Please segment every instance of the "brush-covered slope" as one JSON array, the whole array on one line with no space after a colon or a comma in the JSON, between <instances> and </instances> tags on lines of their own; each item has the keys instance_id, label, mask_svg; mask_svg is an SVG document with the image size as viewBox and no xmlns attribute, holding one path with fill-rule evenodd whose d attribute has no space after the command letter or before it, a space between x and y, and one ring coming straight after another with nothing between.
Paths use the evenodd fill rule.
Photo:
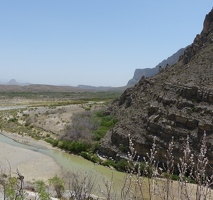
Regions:
<instances>
[{"instance_id":1,"label":"brush-covered slope","mask_svg":"<svg viewBox=\"0 0 213 200\"><path fill-rule=\"evenodd\" d=\"M167 68L151 78L142 78L134 87L126 89L119 99L115 100L109 108L109 112L115 116L119 120L115 127L106 135L101 144L100 153L110 156L115 158L125 154L128 143L128 133L132 137L138 154L144 156L150 149L153 141L153 137L156 136L159 160L164 161L164 155L169 141L174 137L175 143L174 157L178 158L181 154L187 135L189 135L191 144L196 152L199 148L199 142L205 130L207 134L208 156L212 165L213 163L213 73L213 9L205 18L203 30L195 39L193 43L186 50L184 54L176 65Z\"/></svg>"}]
</instances>

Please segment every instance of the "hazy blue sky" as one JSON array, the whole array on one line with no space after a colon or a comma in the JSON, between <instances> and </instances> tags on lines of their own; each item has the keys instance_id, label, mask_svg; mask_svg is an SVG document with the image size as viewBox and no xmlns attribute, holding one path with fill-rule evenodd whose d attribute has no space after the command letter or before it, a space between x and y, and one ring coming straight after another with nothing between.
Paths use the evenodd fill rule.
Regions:
<instances>
[{"instance_id":1,"label":"hazy blue sky","mask_svg":"<svg viewBox=\"0 0 213 200\"><path fill-rule=\"evenodd\" d=\"M211 0L0 0L0 81L8 81L13 78L20 82L24 82L59 85L64 84L75 86L82 84L98 86L122 86L127 84L128 80L132 78L136 68L154 67L164 59L170 56L179 49L192 43L195 36L202 31L204 17L212 8L213 4Z\"/></svg>"}]
</instances>

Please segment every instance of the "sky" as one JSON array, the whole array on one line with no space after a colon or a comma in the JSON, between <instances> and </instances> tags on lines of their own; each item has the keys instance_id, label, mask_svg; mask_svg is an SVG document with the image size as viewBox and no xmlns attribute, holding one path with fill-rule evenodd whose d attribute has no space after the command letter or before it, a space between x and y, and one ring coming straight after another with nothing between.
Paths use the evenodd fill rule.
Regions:
<instances>
[{"instance_id":1,"label":"sky","mask_svg":"<svg viewBox=\"0 0 213 200\"><path fill-rule=\"evenodd\" d=\"M126 85L133 76L135 69L140 68L152 68L173 54L178 50L192 43L196 35L200 33L202 29L205 16L212 9L213 5L212 0L94 0L0 0L0 82L7 82L11 79L15 79L20 82L28 82L34 84L67 85L76 86L80 84L96 86L112 86L117 87Z\"/></svg>"}]
</instances>

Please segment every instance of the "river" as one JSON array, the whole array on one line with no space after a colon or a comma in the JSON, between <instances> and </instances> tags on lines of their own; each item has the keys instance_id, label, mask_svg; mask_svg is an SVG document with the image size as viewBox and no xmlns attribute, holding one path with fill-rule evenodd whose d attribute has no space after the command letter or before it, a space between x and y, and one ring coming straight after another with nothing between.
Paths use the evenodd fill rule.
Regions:
<instances>
[{"instance_id":1,"label":"river","mask_svg":"<svg viewBox=\"0 0 213 200\"><path fill-rule=\"evenodd\" d=\"M25 108L28 106L22 105L24 106L18 105L16 106L0 106L0 112L2 110L6 110L19 109Z\"/></svg>"},{"instance_id":2,"label":"river","mask_svg":"<svg viewBox=\"0 0 213 200\"><path fill-rule=\"evenodd\" d=\"M123 183L124 177L125 174L100 165L95 164L79 156L67 153L58 149L39 148L25 144L17 142L14 140L5 136L2 134L0 134L0 141L7 144L25 149L26 149L41 153L51 157L56 161L58 165L62 167L63 170L70 172L77 172L82 174L86 172L92 174L93 178L94 176L97 182L97 185L100 185L103 189L104 185L103 179L109 182L113 181L114 190L120 191L117 189L119 188L120 190L121 183ZM28 107L24 105L23 106L17 105L19 106L0 106L0 110L5 110L18 109L24 108Z\"/></svg>"},{"instance_id":3,"label":"river","mask_svg":"<svg viewBox=\"0 0 213 200\"><path fill-rule=\"evenodd\" d=\"M97 185L100 185L103 189L104 185L103 179L108 180L106 181L110 182L112 177L113 175L113 181L115 190L117 190L121 185L124 179L124 173L119 172L115 170L110 169L110 168L95 164L79 156L67 153L60 150L55 149L51 149L39 148L31 146L17 142L12 139L0 134L0 141L7 144L21 148L30 150L38 152L47 155L51 157L65 170L69 172L80 172L81 174L86 172L90 174L94 177L95 177Z\"/></svg>"}]
</instances>

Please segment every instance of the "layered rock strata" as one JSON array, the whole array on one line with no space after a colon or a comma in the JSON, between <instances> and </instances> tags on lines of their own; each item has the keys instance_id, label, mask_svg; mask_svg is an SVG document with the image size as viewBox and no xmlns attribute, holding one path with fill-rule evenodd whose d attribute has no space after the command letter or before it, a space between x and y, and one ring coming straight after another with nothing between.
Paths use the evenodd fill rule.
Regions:
<instances>
[{"instance_id":1,"label":"layered rock strata","mask_svg":"<svg viewBox=\"0 0 213 200\"><path fill-rule=\"evenodd\" d=\"M133 139L137 152L141 157L145 156L147 152L149 152L153 142L153 138L156 137L157 149L158 150L157 159L163 163L165 160L165 154L169 143L174 136L175 145L174 154L177 162L182 154L184 146L187 136L189 136L191 146L195 154L198 154L200 146L198 145L205 131L207 135L207 145L208 149L207 154L211 165L213 165L213 9L211 12L206 16L203 29L201 33L197 35L193 43L187 49L177 64L162 71L155 76L148 78L143 77L136 85L126 90L119 99L115 100L109 108L108 112L115 116L119 120L116 125L105 137L102 141L100 152L101 153L113 158L118 159L126 155L128 144L128 135L130 134Z\"/></svg>"}]
</instances>

